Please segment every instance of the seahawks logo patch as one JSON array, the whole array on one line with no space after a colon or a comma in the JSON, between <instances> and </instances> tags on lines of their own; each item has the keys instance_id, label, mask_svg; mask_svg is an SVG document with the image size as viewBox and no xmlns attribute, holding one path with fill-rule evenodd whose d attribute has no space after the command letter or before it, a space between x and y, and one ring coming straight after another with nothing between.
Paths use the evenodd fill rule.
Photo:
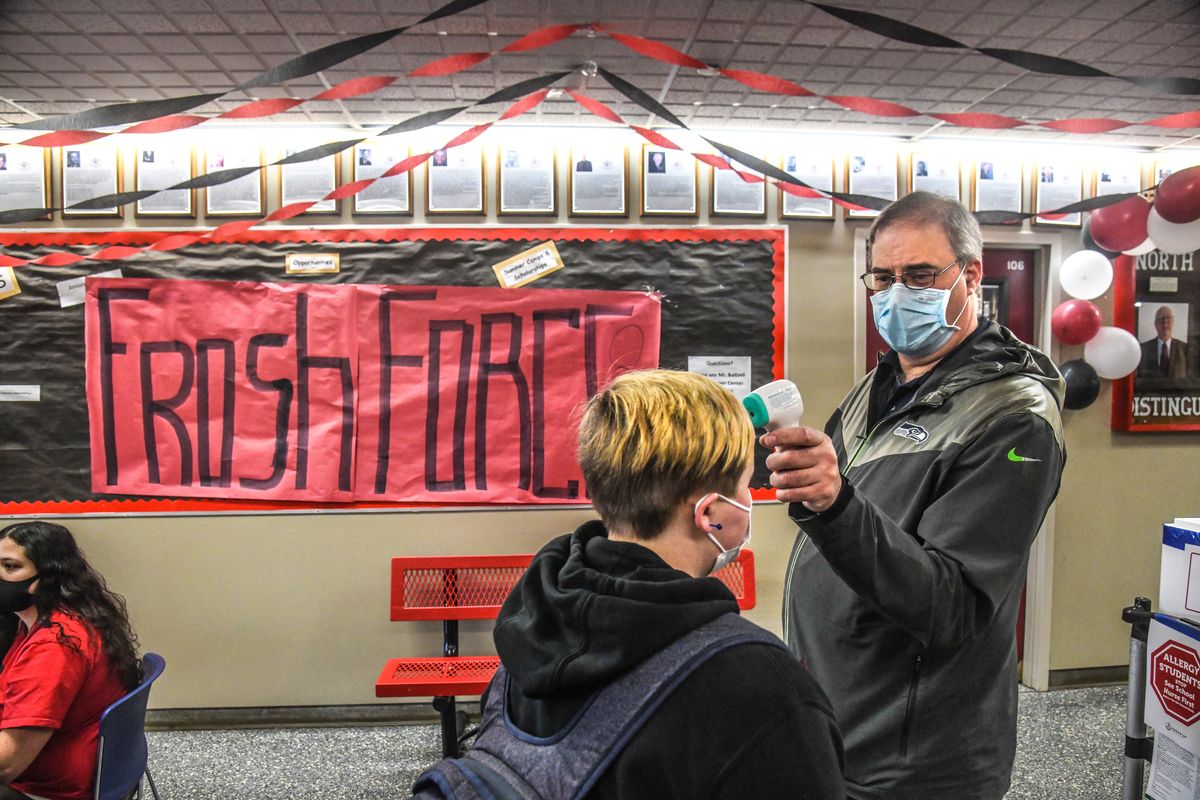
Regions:
<instances>
[{"instance_id":1,"label":"seahawks logo patch","mask_svg":"<svg viewBox=\"0 0 1200 800\"><path fill-rule=\"evenodd\" d=\"M921 426L910 422L905 422L896 427L893 431L894 435L911 440L918 443L922 443L927 440L929 434L927 430Z\"/></svg>"}]
</instances>

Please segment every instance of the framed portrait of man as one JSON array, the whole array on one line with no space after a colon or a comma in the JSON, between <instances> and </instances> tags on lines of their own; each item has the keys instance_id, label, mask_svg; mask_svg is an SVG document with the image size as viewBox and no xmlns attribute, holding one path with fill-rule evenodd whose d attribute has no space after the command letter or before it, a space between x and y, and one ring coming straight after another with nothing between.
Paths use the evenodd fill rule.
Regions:
<instances>
[{"instance_id":1,"label":"framed portrait of man","mask_svg":"<svg viewBox=\"0 0 1200 800\"><path fill-rule=\"evenodd\" d=\"M482 149L477 140L449 149L436 149L426 164L426 209L428 214L450 214L481 215L485 214L484 174Z\"/></svg>"},{"instance_id":2,"label":"framed portrait of man","mask_svg":"<svg viewBox=\"0 0 1200 800\"><path fill-rule=\"evenodd\" d=\"M929 150L913 152L909 158L908 191L928 191L951 200L961 201L961 170L958 158L952 155L945 155Z\"/></svg>"},{"instance_id":3,"label":"framed portrait of man","mask_svg":"<svg viewBox=\"0 0 1200 800\"><path fill-rule=\"evenodd\" d=\"M306 210L304 214L338 214L338 200L323 199L338 186L340 169L340 152L319 159L286 163L288 158L319 143L315 143L284 147L281 155L284 162L279 165L280 205L287 206L296 203L311 202L315 203Z\"/></svg>"},{"instance_id":4,"label":"framed portrait of man","mask_svg":"<svg viewBox=\"0 0 1200 800\"><path fill-rule=\"evenodd\" d=\"M646 144L642 153L642 213L660 215L696 215L698 211L698 163L689 153Z\"/></svg>"},{"instance_id":5,"label":"framed portrait of man","mask_svg":"<svg viewBox=\"0 0 1200 800\"><path fill-rule=\"evenodd\" d=\"M499 214L550 215L557 213L557 175L555 149L541 143L506 140L499 145L498 156L499 167L498 176Z\"/></svg>"},{"instance_id":6,"label":"framed portrait of man","mask_svg":"<svg viewBox=\"0 0 1200 800\"><path fill-rule=\"evenodd\" d=\"M1033 184L1034 224L1073 227L1080 227L1082 223L1082 212L1048 213L1081 201L1083 191L1083 167L1077 159L1063 158L1036 162L1033 169Z\"/></svg>"},{"instance_id":7,"label":"framed portrait of man","mask_svg":"<svg viewBox=\"0 0 1200 800\"><path fill-rule=\"evenodd\" d=\"M856 150L848 155L845 168L846 175L845 184L849 193L882 199L890 202L898 199L899 183L899 155L893 148ZM847 213L850 218L871 218L878 215L879 211L871 209L859 210L850 209Z\"/></svg>"},{"instance_id":8,"label":"framed portrait of man","mask_svg":"<svg viewBox=\"0 0 1200 800\"><path fill-rule=\"evenodd\" d=\"M1200 252L1170 254L1157 250L1134 257L1121 255L1115 262L1113 292L1113 323L1135 335L1139 345L1139 361L1132 374L1113 383L1112 427L1124 431L1200 431L1200 277L1193 267L1200 258Z\"/></svg>"},{"instance_id":9,"label":"framed portrait of man","mask_svg":"<svg viewBox=\"0 0 1200 800\"><path fill-rule=\"evenodd\" d=\"M626 216L628 211L627 147L622 144L609 144L594 140L583 144L573 145L570 154L569 189L571 216Z\"/></svg>"},{"instance_id":10,"label":"framed portrait of man","mask_svg":"<svg viewBox=\"0 0 1200 800\"><path fill-rule=\"evenodd\" d=\"M18 145L0 145L0 212L21 209L49 209L51 204L51 148L26 147ZM41 219L50 219L52 214L48 211Z\"/></svg>"},{"instance_id":11,"label":"framed portrait of man","mask_svg":"<svg viewBox=\"0 0 1200 800\"><path fill-rule=\"evenodd\" d=\"M1142 188L1142 163L1136 156L1109 156L1095 162L1093 166L1093 195L1098 197L1107 195L1140 192Z\"/></svg>"},{"instance_id":12,"label":"framed portrait of man","mask_svg":"<svg viewBox=\"0 0 1200 800\"><path fill-rule=\"evenodd\" d=\"M1186 168L1200 165L1200 157L1191 153L1177 154L1167 152L1152 162L1149 186L1156 186L1172 174Z\"/></svg>"},{"instance_id":13,"label":"framed portrait of man","mask_svg":"<svg viewBox=\"0 0 1200 800\"><path fill-rule=\"evenodd\" d=\"M829 192L834 190L835 155L832 149L804 146L793 146L785 150L780 160L780 166L787 173L813 189ZM834 219L833 201L826 197L818 196L809 196L805 193L786 190L782 181L779 185L779 214L783 218Z\"/></svg>"},{"instance_id":14,"label":"framed portrait of man","mask_svg":"<svg viewBox=\"0 0 1200 800\"><path fill-rule=\"evenodd\" d=\"M369 180L375 181L355 194L353 213L366 215L383 214L408 215L412 213L412 169L386 177L381 177L396 165L410 156L410 149L407 143L390 141L391 137L384 137L376 141L368 141L355 146L352 164L352 181Z\"/></svg>"},{"instance_id":15,"label":"framed portrait of man","mask_svg":"<svg viewBox=\"0 0 1200 800\"><path fill-rule=\"evenodd\" d=\"M712 215L766 217L766 183L762 175L722 155L716 156L729 168L720 168L710 165L710 188L711 204L710 211Z\"/></svg>"},{"instance_id":16,"label":"framed portrait of man","mask_svg":"<svg viewBox=\"0 0 1200 800\"><path fill-rule=\"evenodd\" d=\"M123 190L122 160L119 148L109 140L61 148L60 177L64 217L121 217L125 213L122 206L98 207L87 201L110 196Z\"/></svg>"},{"instance_id":17,"label":"framed portrait of man","mask_svg":"<svg viewBox=\"0 0 1200 800\"><path fill-rule=\"evenodd\" d=\"M193 149L185 140L159 136L136 147L134 163L135 175L135 185L138 191L160 190L155 194L137 201L134 214L139 217L147 216L178 217L194 218L196 214L195 201L196 189L161 190L194 178L196 165Z\"/></svg>"},{"instance_id":18,"label":"framed portrait of man","mask_svg":"<svg viewBox=\"0 0 1200 800\"><path fill-rule=\"evenodd\" d=\"M1021 212L1023 208L1024 182L1024 168L1021 159L999 154L989 154L985 149L982 154L971 167L971 211L998 211Z\"/></svg>"},{"instance_id":19,"label":"framed portrait of man","mask_svg":"<svg viewBox=\"0 0 1200 800\"><path fill-rule=\"evenodd\" d=\"M246 143L229 139L213 142L205 148L204 159L205 173L209 175L227 170L256 168L255 170L227 182L208 187L206 191L206 216L255 216L264 214L265 180L262 149L257 142Z\"/></svg>"}]
</instances>

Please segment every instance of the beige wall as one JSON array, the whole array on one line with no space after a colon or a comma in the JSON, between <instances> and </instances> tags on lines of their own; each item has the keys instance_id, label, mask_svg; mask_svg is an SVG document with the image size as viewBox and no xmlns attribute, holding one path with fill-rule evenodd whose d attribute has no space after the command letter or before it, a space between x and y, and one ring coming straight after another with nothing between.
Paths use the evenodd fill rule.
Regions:
<instances>
[{"instance_id":1,"label":"beige wall","mask_svg":"<svg viewBox=\"0 0 1200 800\"><path fill-rule=\"evenodd\" d=\"M389 557L407 554L529 552L590 516L582 510L436 512L197 517L81 518L68 521L96 565L127 599L144 648L165 654L169 669L152 697L158 708L374 703L373 681L388 656L439 654L440 625L388 622ZM1118 614L1135 594L1156 594L1160 522L1176 515L1200 513L1195 503L1200 450L1191 436L1121 436L1108 430L1108 390L1089 410L1067 414L1068 465L1058 505L1055 539L1050 665L1053 670L1125 664L1128 633ZM855 377L853 235L865 222L800 221L789 225L789 374L802 387L810 424L822 424ZM761 504L753 511L760 601L750 618L779 631L783 571L795 530L778 504ZM490 651L489 625L465 622L461 649L465 653ZM1063 253L1078 248L1078 233L1063 233ZM419 213L416 220L372 220L372 224L422 224ZM1064 348L1058 360L1078 357L1080 348ZM647 220L648 224L670 226L671 220ZM630 203L637 206L636 181ZM421 198L420 175L414 195Z\"/></svg>"},{"instance_id":2,"label":"beige wall","mask_svg":"<svg viewBox=\"0 0 1200 800\"><path fill-rule=\"evenodd\" d=\"M1200 442L1195 434L1131 434L1110 431L1111 387L1106 380L1099 398L1089 409L1065 414L1068 460L1057 506L1050 669L1068 669L1128 663L1129 627L1120 620L1120 613L1138 594L1150 597L1157 605L1162 523L1180 516L1200 516ZM1080 357L1081 347L1062 348L1066 359ZM1106 320L1111 319L1111 299L1101 304Z\"/></svg>"}]
</instances>

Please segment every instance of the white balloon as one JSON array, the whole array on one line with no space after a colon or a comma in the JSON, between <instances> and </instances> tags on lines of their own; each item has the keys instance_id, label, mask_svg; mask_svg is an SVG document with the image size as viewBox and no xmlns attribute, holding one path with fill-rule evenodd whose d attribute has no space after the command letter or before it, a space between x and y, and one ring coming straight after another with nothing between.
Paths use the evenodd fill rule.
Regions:
<instances>
[{"instance_id":1,"label":"white balloon","mask_svg":"<svg viewBox=\"0 0 1200 800\"><path fill-rule=\"evenodd\" d=\"M1148 236L1141 244L1129 250L1123 251L1123 254L1133 256L1138 256L1152 252L1155 248L1155 242Z\"/></svg>"},{"instance_id":2,"label":"white balloon","mask_svg":"<svg viewBox=\"0 0 1200 800\"><path fill-rule=\"evenodd\" d=\"M1152 209L1147 220L1147 228L1149 236L1158 250L1171 254L1178 254L1189 253L1200 249L1200 220L1180 224L1170 223L1159 216L1156 210Z\"/></svg>"},{"instance_id":3,"label":"white balloon","mask_svg":"<svg viewBox=\"0 0 1200 800\"><path fill-rule=\"evenodd\" d=\"M1124 329L1105 325L1084 347L1084 358L1096 371L1100 377L1111 380L1121 378L1131 373L1137 368L1141 355L1139 342L1134 335Z\"/></svg>"},{"instance_id":4,"label":"white balloon","mask_svg":"<svg viewBox=\"0 0 1200 800\"><path fill-rule=\"evenodd\" d=\"M1101 296L1111 285L1113 273L1112 265L1108 258L1099 252L1084 249L1073 253L1064 260L1060 269L1059 278L1062 289L1075 298L1089 300Z\"/></svg>"}]
</instances>

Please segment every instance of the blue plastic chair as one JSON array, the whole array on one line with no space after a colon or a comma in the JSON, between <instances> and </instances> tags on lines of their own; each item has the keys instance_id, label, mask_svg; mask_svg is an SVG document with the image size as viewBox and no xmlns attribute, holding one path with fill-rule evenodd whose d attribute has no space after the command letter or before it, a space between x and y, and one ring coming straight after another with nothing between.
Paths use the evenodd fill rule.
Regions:
<instances>
[{"instance_id":1,"label":"blue plastic chair","mask_svg":"<svg viewBox=\"0 0 1200 800\"><path fill-rule=\"evenodd\" d=\"M108 707L100 717L96 781L93 800L123 800L137 789L139 797L143 772L149 779L147 745L144 730L147 701L152 684L165 670L165 659L156 653L145 653L142 658L143 678L139 686ZM151 790L156 800L158 795L151 778Z\"/></svg>"}]
</instances>

